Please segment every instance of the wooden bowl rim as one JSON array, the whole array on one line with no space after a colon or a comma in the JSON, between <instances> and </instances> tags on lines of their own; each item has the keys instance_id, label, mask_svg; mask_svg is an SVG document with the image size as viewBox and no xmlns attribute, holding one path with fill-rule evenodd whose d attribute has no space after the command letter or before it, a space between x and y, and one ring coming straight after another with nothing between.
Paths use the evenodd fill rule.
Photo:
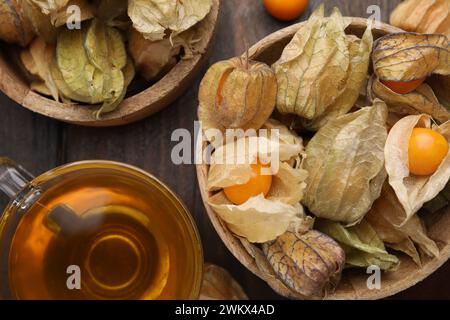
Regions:
<instances>
[{"instance_id":1,"label":"wooden bowl rim","mask_svg":"<svg viewBox=\"0 0 450 320\"><path fill-rule=\"evenodd\" d=\"M165 108L183 93L190 84L194 76L198 74L207 59L212 42L217 30L220 6L220 0L213 0L213 5L210 13L198 25L204 31L204 37L201 44L205 52L194 56L192 59L181 60L161 79L143 91L125 99L116 110L103 116L99 121L92 115L99 107L98 105L76 104L70 104L60 103L32 91L28 82L17 81L17 76L1 77L2 71L0 66L0 89L10 98L22 106L32 111L51 118L65 122L86 126L96 126L100 127L124 125L140 120ZM8 89L7 81L15 81L13 88Z\"/></svg>"},{"instance_id":2,"label":"wooden bowl rim","mask_svg":"<svg viewBox=\"0 0 450 320\"><path fill-rule=\"evenodd\" d=\"M259 269L255 260L244 247L239 238L232 233L207 202L210 194L206 189L209 166L205 164L196 165L197 176L203 202L209 218L219 236L228 249L235 257L243 265L254 274L264 281L275 291L282 296L275 279L268 279ZM365 294L359 295L354 287L351 293L331 294L325 297L325 299L335 300L350 299L382 299L393 295L413 286L424 279L435 271L447 261L450 257L450 243L446 243L440 250L440 256L431 260L424 266L416 269L400 281L396 281L394 284L380 290L373 290L365 291ZM305 22L301 22L275 32L262 39L249 49L249 58L257 56L262 52L268 49L275 43L284 38L292 37L295 33ZM373 26L373 32L383 33L388 33L405 32L403 30L385 23L377 22ZM367 26L368 20L364 18L354 17L344 17L351 22L349 26L362 28Z\"/></svg>"}]
</instances>

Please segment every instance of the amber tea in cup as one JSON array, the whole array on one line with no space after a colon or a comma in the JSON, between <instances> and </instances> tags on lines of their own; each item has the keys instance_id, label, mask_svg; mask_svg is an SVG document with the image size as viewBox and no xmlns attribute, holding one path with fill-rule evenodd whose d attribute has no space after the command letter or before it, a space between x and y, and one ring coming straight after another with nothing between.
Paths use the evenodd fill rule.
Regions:
<instances>
[{"instance_id":1,"label":"amber tea in cup","mask_svg":"<svg viewBox=\"0 0 450 320\"><path fill-rule=\"evenodd\" d=\"M9 181L0 181L3 190L12 195L14 188L21 189L6 209L0 223L1 252L0 257L0 277L1 297L9 299L194 299L198 297L201 281L203 261L200 240L192 218L178 198L158 180L141 170L122 164L100 161L74 163L55 169L27 183L20 168L3 164L3 170L11 176ZM18 188L23 181L23 188Z\"/></svg>"}]
</instances>

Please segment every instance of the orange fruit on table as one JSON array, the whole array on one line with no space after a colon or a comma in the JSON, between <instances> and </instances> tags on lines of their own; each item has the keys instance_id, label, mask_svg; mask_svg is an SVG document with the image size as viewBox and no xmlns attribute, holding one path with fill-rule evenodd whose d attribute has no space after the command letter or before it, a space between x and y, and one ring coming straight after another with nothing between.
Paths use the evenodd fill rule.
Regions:
<instances>
[{"instance_id":1,"label":"orange fruit on table","mask_svg":"<svg viewBox=\"0 0 450 320\"><path fill-rule=\"evenodd\" d=\"M289 21L293 20L297 18L304 12L308 5L309 0L264 0L264 5L267 11L274 17L280 20L285 21Z\"/></svg>"},{"instance_id":2,"label":"orange fruit on table","mask_svg":"<svg viewBox=\"0 0 450 320\"><path fill-rule=\"evenodd\" d=\"M263 165L259 163L251 164L252 171L252 175L250 179L247 183L224 188L224 192L227 198L233 203L237 205L240 205L246 202L251 198L262 194L265 196L267 195L270 189L272 182L272 175L268 175L262 174L262 168L270 168L270 165Z\"/></svg>"},{"instance_id":3,"label":"orange fruit on table","mask_svg":"<svg viewBox=\"0 0 450 320\"><path fill-rule=\"evenodd\" d=\"M432 175L438 168L447 155L449 148L448 143L445 137L439 133L431 129L425 128L414 128L410 139L408 152L409 160L409 168L411 173L415 175L425 176Z\"/></svg>"},{"instance_id":4,"label":"orange fruit on table","mask_svg":"<svg viewBox=\"0 0 450 320\"><path fill-rule=\"evenodd\" d=\"M417 89L425 80L425 78L422 79L414 80L407 82L387 81L381 80L382 83L393 91L399 94L407 94Z\"/></svg>"}]
</instances>

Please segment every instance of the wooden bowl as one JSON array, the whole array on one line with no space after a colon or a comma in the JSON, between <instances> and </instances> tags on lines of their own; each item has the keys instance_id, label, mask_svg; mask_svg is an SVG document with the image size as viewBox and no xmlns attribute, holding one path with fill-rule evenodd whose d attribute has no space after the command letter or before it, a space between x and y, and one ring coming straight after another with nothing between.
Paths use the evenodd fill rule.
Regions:
<instances>
[{"instance_id":1,"label":"wooden bowl","mask_svg":"<svg viewBox=\"0 0 450 320\"><path fill-rule=\"evenodd\" d=\"M441 253L439 258L429 259L424 261L422 268L418 268L408 256L400 255L401 265L397 272L381 273L381 290L369 290L366 284L368 276L363 269L357 270L346 270L339 285L333 293L327 295L326 299L380 299L393 295L414 285L431 274L447 261L450 256L450 209L446 208L441 212L434 214L424 216L430 237L438 243ZM234 235L208 204L207 200L210 195L206 189L209 166L203 164L197 166L197 175L200 189L207 213L214 227L225 244L232 253L246 268L265 281L279 294L289 298L301 298L293 295L277 277L268 263L261 263L257 257L262 255L261 250L247 241ZM303 23L299 23L274 33L265 38L253 46L249 52L249 58L264 62L270 65L279 59L284 48ZM352 21L346 32L361 37L367 26L367 20L362 18L346 18ZM401 32L402 30L386 24L380 23L374 27L373 32L375 38L391 33Z\"/></svg>"},{"instance_id":2,"label":"wooden bowl","mask_svg":"<svg viewBox=\"0 0 450 320\"><path fill-rule=\"evenodd\" d=\"M204 54L196 55L193 59L182 60L167 74L160 80L151 86L135 95L126 98L115 111L104 115L100 121L94 118L93 113L99 106L76 104L65 104L57 102L50 98L41 95L31 90L28 82L23 76L17 64L11 63L11 58L2 49L0 53L0 88L5 94L18 103L34 112L40 113L45 116L66 122L80 125L102 127L124 125L144 118L159 111L169 105L175 100L191 85L194 78L200 71L207 59L208 53L214 37L218 21L218 16L220 5L220 0L213 0L213 6L211 11L205 19L195 27L203 32L202 41L196 44L196 48Z\"/></svg>"}]
</instances>

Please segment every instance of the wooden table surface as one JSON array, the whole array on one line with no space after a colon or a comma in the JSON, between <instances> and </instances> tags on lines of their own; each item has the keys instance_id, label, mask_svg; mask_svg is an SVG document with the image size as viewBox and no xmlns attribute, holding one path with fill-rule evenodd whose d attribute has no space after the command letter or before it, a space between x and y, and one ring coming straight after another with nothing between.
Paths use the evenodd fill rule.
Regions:
<instances>
[{"instance_id":1,"label":"wooden table surface","mask_svg":"<svg viewBox=\"0 0 450 320\"><path fill-rule=\"evenodd\" d=\"M98 129L75 126L51 120L26 110L0 93L0 156L7 156L17 161L34 174L38 175L56 166L70 162L89 159L104 159L124 162L143 168L161 179L180 195L194 216L201 234L204 247L205 260L227 268L242 285L251 299L276 299L281 298L260 280L244 268L228 251L216 234L205 212L197 184L195 169L193 165L174 165L171 161L171 150L175 143L171 141L171 133L178 128L186 128L193 133L197 110L197 94L200 80L207 66L197 77L191 88L176 102L161 112L143 121L122 127ZM288 25L275 20L266 13L260 0L222 0L220 23L215 43L208 64L240 54L247 48L265 36ZM447 284L450 276L450 263L448 263L420 284L393 297L397 299L428 298L450 299L450 288ZM383 21L388 21L389 13L401 0L324 0L328 10L337 5L345 16L369 17L367 10L369 5L380 5ZM309 9L298 21L306 19L315 6L322 1L310 1ZM6 199L0 195L0 207L4 206Z\"/></svg>"}]
</instances>

